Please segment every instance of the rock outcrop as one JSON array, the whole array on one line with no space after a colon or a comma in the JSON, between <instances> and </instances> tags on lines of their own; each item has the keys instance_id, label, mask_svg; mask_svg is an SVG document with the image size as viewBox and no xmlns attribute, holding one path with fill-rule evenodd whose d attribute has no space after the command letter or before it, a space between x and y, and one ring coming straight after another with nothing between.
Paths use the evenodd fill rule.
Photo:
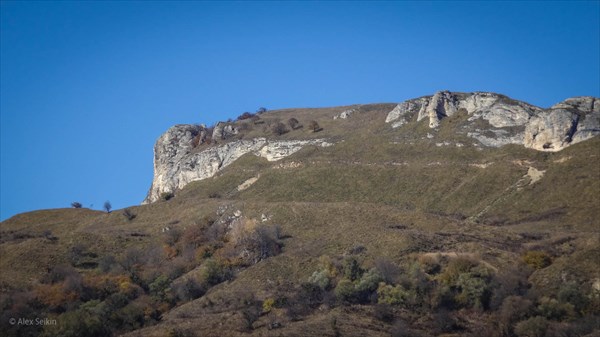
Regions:
<instances>
[{"instance_id":1,"label":"rock outcrop","mask_svg":"<svg viewBox=\"0 0 600 337\"><path fill-rule=\"evenodd\" d=\"M466 146L464 142L457 143L449 139L436 139L443 118L458 116L454 125L456 132L474 139L474 146L496 147L512 144L519 144L539 151L558 151L572 144L580 142L600 134L600 99L592 97L580 97L570 98L545 110L498 94L485 92L461 93L442 91L432 95L409 100L396 105L386 116L385 122L396 128L412 122L426 120L431 130L423 139L427 139L440 148L454 145L458 147ZM191 182L210 178L245 154L251 153L274 162L291 155L307 145L326 146L333 145L323 139L301 140L274 140L263 137L247 138L242 124L220 122L212 130L202 125L177 125L171 128L157 140L154 149L154 179L144 203L153 202L160 199L162 194L175 192ZM360 110L356 105L339 113L334 119L346 119ZM336 141L345 141L336 135ZM279 121L276 116L271 122Z\"/></svg>"},{"instance_id":2,"label":"rock outcrop","mask_svg":"<svg viewBox=\"0 0 600 337\"><path fill-rule=\"evenodd\" d=\"M358 108L353 108L351 109L345 110L340 113L340 114L333 117L334 120L341 119L347 119L354 113L358 111Z\"/></svg>"},{"instance_id":3,"label":"rock outcrop","mask_svg":"<svg viewBox=\"0 0 600 337\"><path fill-rule=\"evenodd\" d=\"M410 100L401 103L388 113L386 120L394 128L404 125L415 115L418 122L427 117L429 128L437 129L441 120L462 111L469 115L468 120L472 126L467 128L467 135L475 139L484 146L497 147L509 144L520 144L533 149L544 151L557 151L569 145L592 137L600 133L600 101L592 97L581 97L571 98L555 105L547 110L494 93L478 92L468 94L440 91L434 95ZM486 120L489 126L483 130L475 126L477 120Z\"/></svg>"},{"instance_id":4,"label":"rock outcrop","mask_svg":"<svg viewBox=\"0 0 600 337\"><path fill-rule=\"evenodd\" d=\"M202 131L202 127L193 125L177 125L172 127L157 140L154 149L154 179L147 196L143 203L158 201L163 193L172 193L182 188L190 182L210 178L242 156L248 153L253 153L270 161L279 160L296 152L306 145L328 146L333 145L321 139L313 140L284 140L278 141L259 138L233 141L220 145L209 147L202 151L198 152L193 151L192 139Z\"/></svg>"},{"instance_id":5,"label":"rock outcrop","mask_svg":"<svg viewBox=\"0 0 600 337\"><path fill-rule=\"evenodd\" d=\"M550 109L531 118L525 130L525 137L524 146L543 151L558 151L572 144L580 142L600 134L600 104L599 100L592 97L578 97L568 99L551 107Z\"/></svg>"}]
</instances>

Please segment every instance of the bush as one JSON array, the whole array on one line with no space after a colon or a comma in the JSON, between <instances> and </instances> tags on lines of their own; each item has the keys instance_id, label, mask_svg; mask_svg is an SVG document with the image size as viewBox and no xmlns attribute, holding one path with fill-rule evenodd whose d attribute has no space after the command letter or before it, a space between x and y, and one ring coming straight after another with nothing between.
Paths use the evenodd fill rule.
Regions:
<instances>
[{"instance_id":1,"label":"bush","mask_svg":"<svg viewBox=\"0 0 600 337\"><path fill-rule=\"evenodd\" d=\"M380 258L375 261L375 267L381 276L384 282L388 284L394 284L398 281L400 274L400 268L392 262L384 258Z\"/></svg>"},{"instance_id":2,"label":"bush","mask_svg":"<svg viewBox=\"0 0 600 337\"><path fill-rule=\"evenodd\" d=\"M277 135L281 135L286 133L290 131L288 130L284 123L278 122L272 126L272 132Z\"/></svg>"},{"instance_id":3,"label":"bush","mask_svg":"<svg viewBox=\"0 0 600 337\"><path fill-rule=\"evenodd\" d=\"M122 214L128 221L132 221L137 215L134 213L129 209L125 209Z\"/></svg>"},{"instance_id":4,"label":"bush","mask_svg":"<svg viewBox=\"0 0 600 337\"><path fill-rule=\"evenodd\" d=\"M267 108L263 107L259 107L261 108L258 108L256 112L257 114L261 114L266 112L268 111Z\"/></svg>"},{"instance_id":5,"label":"bush","mask_svg":"<svg viewBox=\"0 0 600 337\"><path fill-rule=\"evenodd\" d=\"M515 327L515 332L517 336L522 337L544 337L546 333L548 326L548 322L546 318L540 316L536 316L527 320L519 322Z\"/></svg>"},{"instance_id":6,"label":"bush","mask_svg":"<svg viewBox=\"0 0 600 337\"><path fill-rule=\"evenodd\" d=\"M522 258L525 263L536 270L544 268L551 264L551 258L546 252L542 251L537 251L528 251L524 254Z\"/></svg>"},{"instance_id":7,"label":"bush","mask_svg":"<svg viewBox=\"0 0 600 337\"><path fill-rule=\"evenodd\" d=\"M297 119L292 117L293 118L288 119L287 124L288 122L289 127L293 130L297 129L301 127L302 127Z\"/></svg>"},{"instance_id":8,"label":"bush","mask_svg":"<svg viewBox=\"0 0 600 337\"><path fill-rule=\"evenodd\" d=\"M172 192L163 192L160 197L162 200L167 201L173 198L174 197L174 193Z\"/></svg>"},{"instance_id":9,"label":"bush","mask_svg":"<svg viewBox=\"0 0 600 337\"><path fill-rule=\"evenodd\" d=\"M311 120L309 124L309 129L313 131L314 132L318 132L322 130L322 129L319 125L315 120Z\"/></svg>"},{"instance_id":10,"label":"bush","mask_svg":"<svg viewBox=\"0 0 600 337\"><path fill-rule=\"evenodd\" d=\"M228 278L228 274L224 268L213 259L209 257L203 264L203 271L202 275L207 285L212 286L217 284L227 279Z\"/></svg>"},{"instance_id":11,"label":"bush","mask_svg":"<svg viewBox=\"0 0 600 337\"><path fill-rule=\"evenodd\" d=\"M156 278L149 286L149 291L150 295L161 302L165 302L169 299L171 290L169 286L171 282L166 275L161 275Z\"/></svg>"},{"instance_id":12,"label":"bush","mask_svg":"<svg viewBox=\"0 0 600 337\"><path fill-rule=\"evenodd\" d=\"M178 299L185 302L193 300L198 298L202 296L206 291L204 287L192 278L187 278L185 281L173 286L173 290Z\"/></svg>"},{"instance_id":13,"label":"bush","mask_svg":"<svg viewBox=\"0 0 600 337\"><path fill-rule=\"evenodd\" d=\"M275 300L273 298L269 298L265 300L264 300L262 305L262 309L264 313L266 313L270 312L273 308L275 304Z\"/></svg>"},{"instance_id":14,"label":"bush","mask_svg":"<svg viewBox=\"0 0 600 337\"><path fill-rule=\"evenodd\" d=\"M321 289L326 290L330 285L330 278L329 278L327 270L322 270L320 271L315 271L311 276L309 279L309 282L314 284L320 287Z\"/></svg>"},{"instance_id":15,"label":"bush","mask_svg":"<svg viewBox=\"0 0 600 337\"><path fill-rule=\"evenodd\" d=\"M587 307L590 301L584 294L578 284L574 282L569 282L561 287L557 295L559 301L564 303L568 303L572 304L575 310L580 313Z\"/></svg>"},{"instance_id":16,"label":"bush","mask_svg":"<svg viewBox=\"0 0 600 337\"><path fill-rule=\"evenodd\" d=\"M252 118L255 115L249 112L245 112L243 113L239 116L238 115L237 120L243 120Z\"/></svg>"},{"instance_id":17,"label":"bush","mask_svg":"<svg viewBox=\"0 0 600 337\"><path fill-rule=\"evenodd\" d=\"M539 304L538 309L539 314L544 317L551 320L561 320L567 318L574 318L575 314L574 306L569 303L562 303L552 298L546 297L542 297Z\"/></svg>"},{"instance_id":18,"label":"bush","mask_svg":"<svg viewBox=\"0 0 600 337\"><path fill-rule=\"evenodd\" d=\"M338 300L342 302L356 302L358 292L356 290L352 281L346 278L340 280L337 285L334 292Z\"/></svg>"},{"instance_id":19,"label":"bush","mask_svg":"<svg viewBox=\"0 0 600 337\"><path fill-rule=\"evenodd\" d=\"M71 205L74 208L82 208L82 204L78 202L72 202Z\"/></svg>"},{"instance_id":20,"label":"bush","mask_svg":"<svg viewBox=\"0 0 600 337\"><path fill-rule=\"evenodd\" d=\"M405 289L400 285L394 286L385 284L383 282L379 284L377 291L378 303L382 304L395 305L400 305L405 303L408 295Z\"/></svg>"},{"instance_id":21,"label":"bush","mask_svg":"<svg viewBox=\"0 0 600 337\"><path fill-rule=\"evenodd\" d=\"M523 320L529 316L532 312L533 305L531 301L523 298L519 296L509 296L504 299L502 304L498 313L500 323L502 327L506 334L510 334L511 326L512 328L513 323Z\"/></svg>"},{"instance_id":22,"label":"bush","mask_svg":"<svg viewBox=\"0 0 600 337\"><path fill-rule=\"evenodd\" d=\"M352 281L356 280L361 277L363 271L355 257L349 257L344 260L343 270L344 276L348 280Z\"/></svg>"},{"instance_id":23,"label":"bush","mask_svg":"<svg viewBox=\"0 0 600 337\"><path fill-rule=\"evenodd\" d=\"M379 320L384 322L391 323L394 319L394 313L390 305L386 304L376 304L374 307L374 317Z\"/></svg>"}]
</instances>

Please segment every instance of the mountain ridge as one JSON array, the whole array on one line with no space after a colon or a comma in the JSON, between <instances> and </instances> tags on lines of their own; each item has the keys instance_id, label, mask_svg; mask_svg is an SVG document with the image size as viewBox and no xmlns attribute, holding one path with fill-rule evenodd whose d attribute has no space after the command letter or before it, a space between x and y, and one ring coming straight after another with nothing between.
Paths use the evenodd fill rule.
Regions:
<instances>
[{"instance_id":1,"label":"mountain ridge","mask_svg":"<svg viewBox=\"0 0 600 337\"><path fill-rule=\"evenodd\" d=\"M600 99L588 96L572 97L555 104L546 110L521 101L514 100L504 95L488 92L456 93L441 90L433 95L410 99L398 104L386 114L384 127L402 131L402 126L410 122L418 123L426 119L431 132L435 134L442 120L460 114L468 115L467 122L459 132L475 140L474 146L497 147L509 144L517 144L540 151L558 151L572 144L583 141L600 134ZM267 157L269 161L282 159L300 150L303 146L319 144L326 146L334 145L335 141L326 139L314 140L314 134L296 133L297 139L280 140L268 127L281 122L280 114L286 115L294 111L310 111L308 118L316 120L331 117L331 110L344 110L334 114L332 118L337 121L350 120L353 114L363 108L378 104L358 104L344 107L297 109L292 108L270 111L260 115L252 115L254 123L248 123L246 119L229 122L218 122L212 129L202 125L188 125L184 124L173 126L158 139L154 147L154 178L144 204L159 200L163 194L172 194L191 182L209 178L244 154L249 153ZM248 129L254 127L259 120L268 126L262 128L262 134L255 135L248 141ZM277 152L278 156L267 156L267 152ZM341 135L337 141L341 141L350 135Z\"/></svg>"}]
</instances>

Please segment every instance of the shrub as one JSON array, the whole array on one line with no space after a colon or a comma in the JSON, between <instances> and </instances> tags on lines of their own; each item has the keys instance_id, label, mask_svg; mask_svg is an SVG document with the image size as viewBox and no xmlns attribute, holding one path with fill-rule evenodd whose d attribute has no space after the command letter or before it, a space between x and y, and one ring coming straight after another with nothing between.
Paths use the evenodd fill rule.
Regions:
<instances>
[{"instance_id":1,"label":"shrub","mask_svg":"<svg viewBox=\"0 0 600 337\"><path fill-rule=\"evenodd\" d=\"M269 298L265 300L264 300L262 305L262 309L264 313L266 313L270 312L273 308L275 304L275 300L273 298Z\"/></svg>"},{"instance_id":2,"label":"shrub","mask_svg":"<svg viewBox=\"0 0 600 337\"><path fill-rule=\"evenodd\" d=\"M334 292L338 300L342 302L354 302L357 298L357 292L352 281L346 278L340 280L337 285Z\"/></svg>"},{"instance_id":3,"label":"shrub","mask_svg":"<svg viewBox=\"0 0 600 337\"><path fill-rule=\"evenodd\" d=\"M173 286L173 290L178 299L182 301L190 301L196 299L200 297L204 294L206 290L202 285L192 278L187 278L185 281Z\"/></svg>"},{"instance_id":4,"label":"shrub","mask_svg":"<svg viewBox=\"0 0 600 337\"><path fill-rule=\"evenodd\" d=\"M356 280L361 277L363 271L355 257L349 257L344 260L343 270L344 276L348 280L352 281Z\"/></svg>"},{"instance_id":5,"label":"shrub","mask_svg":"<svg viewBox=\"0 0 600 337\"><path fill-rule=\"evenodd\" d=\"M102 309L98 301L90 301L81 306L81 308L75 311L69 311L59 316L57 320L60 324L44 326L44 336L52 336L71 337L87 336L91 337L110 336L111 334L105 324L104 319L99 313L98 311Z\"/></svg>"},{"instance_id":6,"label":"shrub","mask_svg":"<svg viewBox=\"0 0 600 337\"><path fill-rule=\"evenodd\" d=\"M289 127L293 130L297 129L301 127L302 127L297 119L292 117L293 118L288 119L287 124L288 122Z\"/></svg>"},{"instance_id":7,"label":"shrub","mask_svg":"<svg viewBox=\"0 0 600 337\"><path fill-rule=\"evenodd\" d=\"M202 273L204 280L207 284L207 285L212 286L217 284L227 279L228 277L226 270L218 263L214 259L210 258L203 263L203 273Z\"/></svg>"},{"instance_id":8,"label":"shrub","mask_svg":"<svg viewBox=\"0 0 600 337\"><path fill-rule=\"evenodd\" d=\"M559 301L572 304L574 308L577 312L582 312L588 305L590 301L584 294L578 284L574 282L569 282L561 287L557 295Z\"/></svg>"},{"instance_id":9,"label":"shrub","mask_svg":"<svg viewBox=\"0 0 600 337\"><path fill-rule=\"evenodd\" d=\"M401 285L394 286L385 284L383 282L379 284L377 291L378 303L382 304L397 305L404 304L408 296L407 292L404 289Z\"/></svg>"},{"instance_id":10,"label":"shrub","mask_svg":"<svg viewBox=\"0 0 600 337\"><path fill-rule=\"evenodd\" d=\"M388 304L376 304L374 307L374 317L379 320L384 322L391 323L394 319L394 313L390 305Z\"/></svg>"},{"instance_id":11,"label":"shrub","mask_svg":"<svg viewBox=\"0 0 600 337\"><path fill-rule=\"evenodd\" d=\"M574 306L569 303L562 303L552 298L546 297L542 297L539 304L538 309L539 314L544 317L551 320L561 320L565 318L574 318L575 314Z\"/></svg>"},{"instance_id":12,"label":"shrub","mask_svg":"<svg viewBox=\"0 0 600 337\"><path fill-rule=\"evenodd\" d=\"M82 204L78 202L72 202L71 205L74 208L82 208Z\"/></svg>"},{"instance_id":13,"label":"shrub","mask_svg":"<svg viewBox=\"0 0 600 337\"><path fill-rule=\"evenodd\" d=\"M531 301L523 298L519 296L507 296L504 300L499 310L498 315L499 320L503 329L508 336L511 332L510 330L513 324L514 323L525 319L530 313L531 315L533 305Z\"/></svg>"},{"instance_id":14,"label":"shrub","mask_svg":"<svg viewBox=\"0 0 600 337\"><path fill-rule=\"evenodd\" d=\"M174 197L174 193L172 192L163 192L160 197L162 200L167 201L173 198Z\"/></svg>"},{"instance_id":15,"label":"shrub","mask_svg":"<svg viewBox=\"0 0 600 337\"><path fill-rule=\"evenodd\" d=\"M284 123L278 122L272 126L272 132L277 135L281 135L286 133L290 131L288 130Z\"/></svg>"},{"instance_id":16,"label":"shrub","mask_svg":"<svg viewBox=\"0 0 600 337\"><path fill-rule=\"evenodd\" d=\"M456 296L456 300L458 303L468 307L473 307L477 309L482 309L486 308L489 302L490 291L488 284L485 279L471 273L461 273L456 284L462 291Z\"/></svg>"},{"instance_id":17,"label":"shrub","mask_svg":"<svg viewBox=\"0 0 600 337\"><path fill-rule=\"evenodd\" d=\"M149 292L151 296L162 302L169 300L171 290L169 286L170 286L170 282L169 278L165 275L161 275L156 278L149 286Z\"/></svg>"},{"instance_id":18,"label":"shrub","mask_svg":"<svg viewBox=\"0 0 600 337\"><path fill-rule=\"evenodd\" d=\"M330 285L330 278L329 278L327 270L322 270L320 271L315 271L311 276L309 279L309 282L314 284L320 287L321 289L326 290Z\"/></svg>"},{"instance_id":19,"label":"shrub","mask_svg":"<svg viewBox=\"0 0 600 337\"><path fill-rule=\"evenodd\" d=\"M103 208L107 213L111 213L110 212L112 208L112 206L111 203L108 201L106 201L103 206Z\"/></svg>"},{"instance_id":20,"label":"shrub","mask_svg":"<svg viewBox=\"0 0 600 337\"><path fill-rule=\"evenodd\" d=\"M359 301L363 302L369 299L370 295L374 293L378 288L379 283L383 280L381 276L376 269L371 269L362 275L362 277L357 282L355 286L359 297Z\"/></svg>"},{"instance_id":21,"label":"shrub","mask_svg":"<svg viewBox=\"0 0 600 337\"><path fill-rule=\"evenodd\" d=\"M398 281L400 274L400 268L392 262L384 258L378 258L375 262L375 267L381 276L384 282L388 284L394 284Z\"/></svg>"},{"instance_id":22,"label":"shrub","mask_svg":"<svg viewBox=\"0 0 600 337\"><path fill-rule=\"evenodd\" d=\"M256 112L257 114L261 114L266 112L268 111L267 108L263 107L259 107L261 108L258 108Z\"/></svg>"},{"instance_id":23,"label":"shrub","mask_svg":"<svg viewBox=\"0 0 600 337\"><path fill-rule=\"evenodd\" d=\"M255 115L249 112L245 112L243 113L239 116L238 115L237 120L243 120L252 118Z\"/></svg>"},{"instance_id":24,"label":"shrub","mask_svg":"<svg viewBox=\"0 0 600 337\"><path fill-rule=\"evenodd\" d=\"M524 254L522 258L525 263L536 270L544 268L551 264L551 258L546 252L542 251L538 251L532 250L533 251L528 251Z\"/></svg>"},{"instance_id":25,"label":"shrub","mask_svg":"<svg viewBox=\"0 0 600 337\"><path fill-rule=\"evenodd\" d=\"M515 332L517 336L522 337L544 337L546 333L548 326L548 322L546 318L538 316L519 322L515 327Z\"/></svg>"},{"instance_id":26,"label":"shrub","mask_svg":"<svg viewBox=\"0 0 600 337\"><path fill-rule=\"evenodd\" d=\"M313 131L314 132L318 132L322 130L322 129L319 125L315 120L313 120L309 122L309 129Z\"/></svg>"},{"instance_id":27,"label":"shrub","mask_svg":"<svg viewBox=\"0 0 600 337\"><path fill-rule=\"evenodd\" d=\"M134 213L129 209L125 209L122 214L128 221L132 221L137 215Z\"/></svg>"}]
</instances>

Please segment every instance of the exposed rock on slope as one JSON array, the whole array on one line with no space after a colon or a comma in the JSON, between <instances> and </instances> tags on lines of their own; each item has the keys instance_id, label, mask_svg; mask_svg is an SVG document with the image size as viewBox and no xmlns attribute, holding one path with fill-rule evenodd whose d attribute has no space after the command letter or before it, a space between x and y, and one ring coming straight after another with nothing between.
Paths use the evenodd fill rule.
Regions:
<instances>
[{"instance_id":1,"label":"exposed rock on slope","mask_svg":"<svg viewBox=\"0 0 600 337\"><path fill-rule=\"evenodd\" d=\"M386 121L396 128L408 122L412 116L417 115L417 121L428 118L430 128L437 128L441 120L462 111L469 115L468 121L473 124L480 119L487 121L489 127L484 130L479 129L474 126L468 129L467 135L477 140L485 146L497 147L509 144L521 144L529 148L546 151L557 151L569 145L592 137L600 133L600 101L592 97L580 97L568 99L546 110L493 93L479 92L467 94L442 91L430 96L409 100L399 104L388 114Z\"/></svg>"},{"instance_id":2,"label":"exposed rock on slope","mask_svg":"<svg viewBox=\"0 0 600 337\"><path fill-rule=\"evenodd\" d=\"M274 141L261 138L234 141L221 145L208 148L200 152L193 153L192 139L202 131L202 127L193 125L177 125L172 127L157 140L154 149L154 179L150 190L143 203L149 203L159 200L162 194L176 191L191 182L212 177L219 171L232 163L243 155L251 152L270 161L279 160L296 152L306 145L328 146L332 144L320 139L310 140Z\"/></svg>"},{"instance_id":3,"label":"exposed rock on slope","mask_svg":"<svg viewBox=\"0 0 600 337\"><path fill-rule=\"evenodd\" d=\"M596 135L600 134L600 101L592 97L578 97L568 99L553 106L547 111L532 118L526 127L524 145L537 150L554 151L558 151L572 144L577 143L590 138Z\"/></svg>"},{"instance_id":4,"label":"exposed rock on slope","mask_svg":"<svg viewBox=\"0 0 600 337\"><path fill-rule=\"evenodd\" d=\"M454 115L465 116L457 132L472 138L484 146L497 147L509 144L518 144L541 151L557 151L571 144L579 142L600 134L600 100L592 97L578 97L568 99L545 110L498 94L485 92L457 93L442 91L434 95L408 100L399 104L388 113L385 122L396 128L415 120L427 119L429 127L433 129L427 138L433 138L443 119ZM274 140L262 137L245 139L244 124L219 122L214 128L210 136L207 127L192 125L178 125L171 128L157 140L154 150L154 179L144 203L157 201L163 193L176 191L191 182L211 177L246 153L253 153L270 161L276 161L296 152L306 145L327 146L331 144L322 139L302 140ZM360 110L357 105L336 115L333 119L346 119ZM211 145L200 151L193 148L210 137L219 145ZM275 111L271 122L279 121L280 116ZM437 142L437 146L450 145L450 142ZM361 110L369 111L369 106L362 105ZM344 122L346 128L353 126ZM456 143L462 147L464 143Z\"/></svg>"}]
</instances>

